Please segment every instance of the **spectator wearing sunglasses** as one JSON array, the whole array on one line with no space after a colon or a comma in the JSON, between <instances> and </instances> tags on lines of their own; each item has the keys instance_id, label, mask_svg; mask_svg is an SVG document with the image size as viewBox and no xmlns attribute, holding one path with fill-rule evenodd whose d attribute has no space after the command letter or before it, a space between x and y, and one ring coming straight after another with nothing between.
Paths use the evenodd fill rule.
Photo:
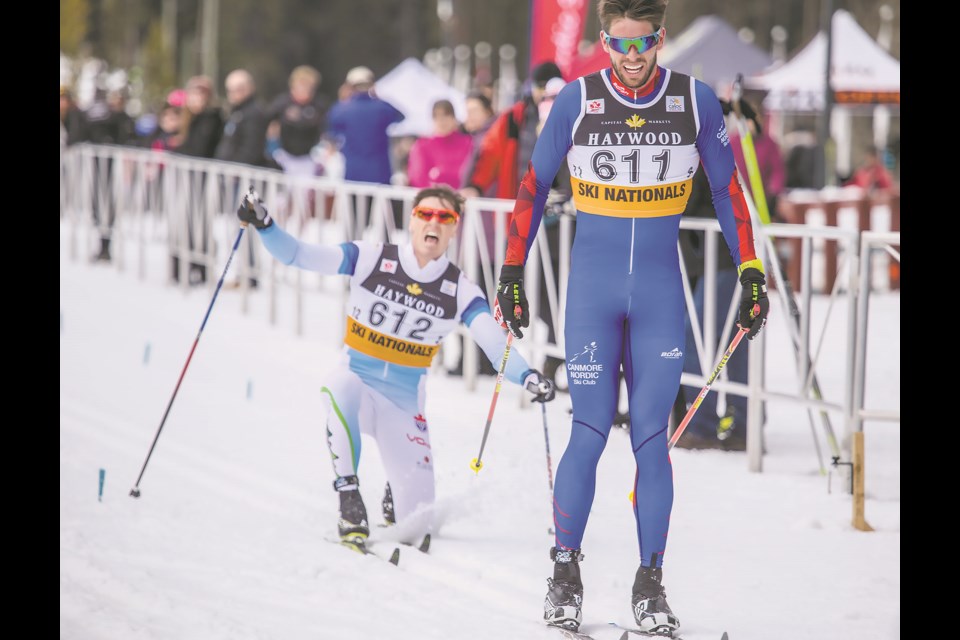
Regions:
<instances>
[{"instance_id":1,"label":"spectator wearing sunglasses","mask_svg":"<svg viewBox=\"0 0 960 640\"><path fill-rule=\"evenodd\" d=\"M658 65L657 55L664 42L666 0L600 0L598 7L602 46L610 57L610 67L570 82L557 95L518 191L496 298L510 331L519 339L530 320L523 280L524 264L540 226L551 185L563 160L567 161L577 217L576 239L572 249L565 319L566 365L573 408L571 437L557 470L554 494L555 542L550 554L555 564L544 603L544 618L548 624L577 630L582 619L584 587L580 573L581 545L594 497L597 467L617 412L618 373L623 369L628 390L631 446L636 462L633 507L639 559L630 595L635 623L643 633L671 637L679 630L679 620L670 609L662 583L662 568L674 495L667 429L668 417L679 388L685 349L685 308L677 245L680 218L689 198L693 176L701 164L709 181L714 208L742 286L738 321L751 339L762 329L769 307L762 264L756 255L749 213L741 190L719 100L706 84Z\"/></svg>"},{"instance_id":2,"label":"spectator wearing sunglasses","mask_svg":"<svg viewBox=\"0 0 960 640\"><path fill-rule=\"evenodd\" d=\"M463 200L454 190L444 186L422 189L415 195L408 225L410 241L403 245L355 241L332 246L309 244L296 239L275 224L255 193L245 197L237 213L242 223L253 224L268 251L282 263L328 275L342 274L351 277L343 356L320 389L326 413L318 437L326 436L336 475L333 485L340 501L339 535L345 544L362 550L370 530L367 512L359 490L358 466L361 454L361 433L376 439L388 481L382 506L385 523L396 525L399 540L416 543L433 530L434 468L428 417L425 408L425 377L443 338L463 322L490 361L500 365L505 347L504 332L492 315L483 292L446 258L447 247L458 230ZM551 401L555 394L553 386L518 353L511 350L504 377L525 387L537 402Z\"/></svg>"}]
</instances>

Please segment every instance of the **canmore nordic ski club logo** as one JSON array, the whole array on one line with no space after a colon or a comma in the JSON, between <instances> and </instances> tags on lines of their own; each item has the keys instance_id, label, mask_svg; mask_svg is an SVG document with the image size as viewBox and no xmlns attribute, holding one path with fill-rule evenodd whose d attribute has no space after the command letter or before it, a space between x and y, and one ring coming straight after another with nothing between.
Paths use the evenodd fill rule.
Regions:
<instances>
[{"instance_id":1,"label":"canmore nordic ski club logo","mask_svg":"<svg viewBox=\"0 0 960 640\"><path fill-rule=\"evenodd\" d=\"M594 362L594 354L598 347L597 342L592 340L588 345L584 345L584 350L570 358L570 362L574 362L578 360L581 356L589 356L589 361L590 363Z\"/></svg>"},{"instance_id":2,"label":"canmore nordic ski club logo","mask_svg":"<svg viewBox=\"0 0 960 640\"><path fill-rule=\"evenodd\" d=\"M583 347L582 351L572 356L567 364L567 376L568 380L571 385L596 385L602 374L604 369L604 364L595 361L595 353L598 348L597 341L592 341Z\"/></svg>"},{"instance_id":3,"label":"canmore nordic ski club logo","mask_svg":"<svg viewBox=\"0 0 960 640\"><path fill-rule=\"evenodd\" d=\"M661 352L660 357L662 358L675 360L679 359L683 356L683 352L679 348L675 347L671 351L667 351Z\"/></svg>"}]
</instances>

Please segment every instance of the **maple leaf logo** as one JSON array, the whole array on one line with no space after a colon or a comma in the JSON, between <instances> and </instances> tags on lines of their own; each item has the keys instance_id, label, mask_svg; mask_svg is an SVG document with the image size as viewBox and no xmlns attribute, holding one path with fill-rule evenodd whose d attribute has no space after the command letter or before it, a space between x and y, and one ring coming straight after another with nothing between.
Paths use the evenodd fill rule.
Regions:
<instances>
[{"instance_id":1,"label":"maple leaf logo","mask_svg":"<svg viewBox=\"0 0 960 640\"><path fill-rule=\"evenodd\" d=\"M630 127L633 128L637 128L641 127L646 123L646 119L640 118L636 113L624 122Z\"/></svg>"},{"instance_id":2,"label":"maple leaf logo","mask_svg":"<svg viewBox=\"0 0 960 640\"><path fill-rule=\"evenodd\" d=\"M405 287L409 293L413 295L419 295L423 293L423 291L419 284L414 282L414 283L409 284Z\"/></svg>"}]
</instances>

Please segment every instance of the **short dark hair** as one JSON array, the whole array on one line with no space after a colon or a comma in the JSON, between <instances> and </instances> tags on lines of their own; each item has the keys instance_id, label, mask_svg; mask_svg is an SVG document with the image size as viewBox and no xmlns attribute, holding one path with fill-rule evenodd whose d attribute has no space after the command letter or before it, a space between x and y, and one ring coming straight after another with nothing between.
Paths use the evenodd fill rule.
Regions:
<instances>
[{"instance_id":1,"label":"short dark hair","mask_svg":"<svg viewBox=\"0 0 960 640\"><path fill-rule=\"evenodd\" d=\"M535 67L532 72L531 77L534 84L541 87L545 86L548 81L554 77L558 77L562 78L562 74L558 66L553 61L546 61Z\"/></svg>"},{"instance_id":2,"label":"short dark hair","mask_svg":"<svg viewBox=\"0 0 960 640\"><path fill-rule=\"evenodd\" d=\"M459 214L462 214L462 208L465 200L457 191L446 185L437 185L422 189L415 194L413 201L414 208L422 201L431 197L435 197L447 204L449 208Z\"/></svg>"},{"instance_id":3,"label":"short dark hair","mask_svg":"<svg viewBox=\"0 0 960 640\"><path fill-rule=\"evenodd\" d=\"M665 12L669 0L600 0L598 6L598 17L602 28L606 33L615 19L626 18L637 21L649 21L657 31L663 26L665 19Z\"/></svg>"}]
</instances>

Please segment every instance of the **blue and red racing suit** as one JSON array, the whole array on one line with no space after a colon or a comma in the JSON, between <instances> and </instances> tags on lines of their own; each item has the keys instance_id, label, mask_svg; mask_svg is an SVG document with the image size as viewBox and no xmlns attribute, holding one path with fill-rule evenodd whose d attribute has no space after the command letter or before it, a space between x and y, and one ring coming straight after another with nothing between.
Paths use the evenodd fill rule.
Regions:
<instances>
[{"instance_id":1,"label":"blue and red racing suit","mask_svg":"<svg viewBox=\"0 0 960 640\"><path fill-rule=\"evenodd\" d=\"M557 470L553 500L557 548L579 549L595 493L596 467L605 446L617 408L621 365L628 388L631 440L637 466L633 505L642 564L661 566L673 500L673 478L667 443L667 418L679 388L685 340L685 311L677 245L680 218L689 197L693 175L701 163L710 182L714 206L732 258L740 268L763 268L755 253L751 222L729 145L721 106L713 91L697 79L659 67L650 89L641 95L621 85L609 69L577 79L560 92L541 133L521 185L511 223L505 265L523 265L539 228L548 191L563 158L567 159L577 211L577 227L572 252L565 320L566 365L573 410L571 438Z\"/></svg>"}]
</instances>

